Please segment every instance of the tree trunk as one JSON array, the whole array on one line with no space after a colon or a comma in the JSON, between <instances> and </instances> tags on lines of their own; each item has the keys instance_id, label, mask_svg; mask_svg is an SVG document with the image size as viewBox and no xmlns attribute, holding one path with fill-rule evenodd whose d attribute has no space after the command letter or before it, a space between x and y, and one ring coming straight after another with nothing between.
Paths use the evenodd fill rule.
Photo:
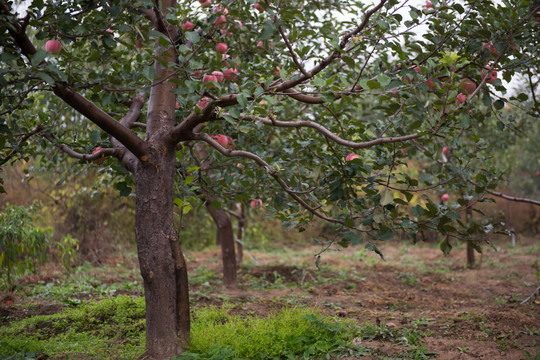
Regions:
<instances>
[{"instance_id":1,"label":"tree trunk","mask_svg":"<svg viewBox=\"0 0 540 360\"><path fill-rule=\"evenodd\" d=\"M473 268L475 264L475 256L474 249L471 242L467 240L467 245L466 249L467 255L467 267L469 268ZM472 222L473 218L473 213L471 208L467 208L466 210L466 214L467 222Z\"/></svg>"},{"instance_id":2,"label":"tree trunk","mask_svg":"<svg viewBox=\"0 0 540 360\"><path fill-rule=\"evenodd\" d=\"M238 212L237 224L236 247L236 265L239 267L243 260L243 236L245 225L245 221L246 219L244 205L241 203L237 203L236 205Z\"/></svg>"},{"instance_id":3,"label":"tree trunk","mask_svg":"<svg viewBox=\"0 0 540 360\"><path fill-rule=\"evenodd\" d=\"M223 280L225 288L237 288L237 266L235 252L234 236L233 233L232 223L227 213L223 210L216 209L210 204L218 199L212 196L207 196L206 206L212 217L217 227L217 234L218 242L221 246L222 253L223 273Z\"/></svg>"},{"instance_id":4,"label":"tree trunk","mask_svg":"<svg viewBox=\"0 0 540 360\"><path fill-rule=\"evenodd\" d=\"M149 161L140 161L136 173L136 235L140 268L143 279L146 304L146 349L145 358L161 360L181 353L189 343L190 321L188 280L186 264L178 240L178 236L173 224L173 208L172 195L174 175L175 155L174 148L161 147L156 151L150 150Z\"/></svg>"},{"instance_id":5,"label":"tree trunk","mask_svg":"<svg viewBox=\"0 0 540 360\"><path fill-rule=\"evenodd\" d=\"M467 249L466 247L467 255L467 267L469 268L473 268L475 264L475 255L474 251L475 251L470 241L467 241Z\"/></svg>"}]
</instances>

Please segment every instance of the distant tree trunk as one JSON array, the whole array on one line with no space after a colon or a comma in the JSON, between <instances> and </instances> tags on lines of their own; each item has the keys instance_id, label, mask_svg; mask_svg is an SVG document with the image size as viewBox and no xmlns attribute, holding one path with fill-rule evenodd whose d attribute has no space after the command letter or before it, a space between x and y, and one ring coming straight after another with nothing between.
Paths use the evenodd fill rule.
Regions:
<instances>
[{"instance_id":1,"label":"distant tree trunk","mask_svg":"<svg viewBox=\"0 0 540 360\"><path fill-rule=\"evenodd\" d=\"M223 278L224 286L228 288L237 288L237 266L235 252L234 236L233 232L232 223L228 214L224 210L215 208L211 205L212 201L217 201L217 198L208 195L206 201L206 206L212 217L217 227L217 242L221 245L223 269Z\"/></svg>"},{"instance_id":2,"label":"distant tree trunk","mask_svg":"<svg viewBox=\"0 0 540 360\"><path fill-rule=\"evenodd\" d=\"M473 268L475 264L475 251L472 245L471 241L467 241L466 251L467 253L467 267L469 268ZM467 208L466 211L466 216L467 222L471 222L473 219L473 215L472 208Z\"/></svg>"},{"instance_id":3,"label":"distant tree trunk","mask_svg":"<svg viewBox=\"0 0 540 360\"><path fill-rule=\"evenodd\" d=\"M238 213L237 219L236 252L236 261L238 267L243 262L243 235L245 226L245 222L246 218L244 205L241 203L237 203L236 205Z\"/></svg>"},{"instance_id":4,"label":"distant tree trunk","mask_svg":"<svg viewBox=\"0 0 540 360\"><path fill-rule=\"evenodd\" d=\"M140 161L135 172L136 176L136 235L140 269L143 279L146 308L146 357L152 359L164 359L180 353L189 345L190 323L189 297L187 268L173 223L172 195L175 170L175 154L174 147L157 146L154 151L150 150L149 161Z\"/></svg>"}]
</instances>

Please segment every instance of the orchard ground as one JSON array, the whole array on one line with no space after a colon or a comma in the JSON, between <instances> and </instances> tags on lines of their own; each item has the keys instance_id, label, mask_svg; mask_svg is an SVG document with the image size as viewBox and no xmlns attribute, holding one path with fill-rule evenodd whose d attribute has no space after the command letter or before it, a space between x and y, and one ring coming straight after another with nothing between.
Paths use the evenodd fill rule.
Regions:
<instances>
[{"instance_id":1,"label":"orchard ground","mask_svg":"<svg viewBox=\"0 0 540 360\"><path fill-rule=\"evenodd\" d=\"M359 247L327 252L323 255L319 269L315 268L314 255L319 249L315 246L269 252L251 252L255 261L245 253L245 260L239 271L239 290L224 290L220 278L220 255L218 249L186 253L190 269L191 297L194 311L221 306L229 313L244 318L258 317L263 319L283 308L301 308L317 311L331 321L353 321L356 332L346 346L333 355L331 359L409 359L538 359L540 344L540 300L537 296L525 304L519 304L538 287L540 244L538 238L519 236L515 248L507 238L496 241L497 251L484 246L484 255L477 255L477 268L465 268L465 247L459 244L449 256L444 256L435 243L424 243L413 246L393 241L381 245L386 261ZM123 253L102 266L83 265L67 277L52 265L43 266L37 273L25 277L17 292L0 294L0 349L10 341L10 328L39 315L47 315L65 312L96 300L101 301L121 295L136 299L143 294L135 253ZM32 343L38 333L46 334L57 351L46 355L34 354L35 358L61 359L66 358L96 358L95 353L78 353L60 322L69 330L70 317L47 322L48 316L41 316L34 329L26 323L18 335L23 342ZM117 324L121 339L100 332L100 322L87 326L90 332L100 333L103 358L126 358L144 351L144 318L137 317L135 330L124 330L125 322ZM118 351L120 344L131 344L129 355Z\"/></svg>"}]
</instances>

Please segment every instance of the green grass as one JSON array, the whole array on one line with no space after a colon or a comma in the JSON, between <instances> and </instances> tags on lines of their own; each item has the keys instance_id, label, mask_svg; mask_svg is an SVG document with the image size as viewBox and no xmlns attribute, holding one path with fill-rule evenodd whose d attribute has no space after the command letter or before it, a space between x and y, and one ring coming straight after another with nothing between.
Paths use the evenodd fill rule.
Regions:
<instances>
[{"instance_id":1,"label":"green grass","mask_svg":"<svg viewBox=\"0 0 540 360\"><path fill-rule=\"evenodd\" d=\"M145 338L144 334L145 324L144 320L145 306L143 298L133 298L125 296L118 296L96 303L84 304L53 315L36 316L12 323L10 327L0 327L0 354L9 356L28 353L43 354L54 358L101 359L134 359L144 352ZM25 358L21 356L13 358Z\"/></svg>"},{"instance_id":2,"label":"green grass","mask_svg":"<svg viewBox=\"0 0 540 360\"><path fill-rule=\"evenodd\" d=\"M350 320L337 320L323 317L319 311L299 307L282 309L281 311L272 313L268 318L250 317L243 318L229 314L227 307L218 308L214 307L197 310L194 314L191 343L188 352L177 358L182 360L193 359L294 359L302 358L307 359L317 358L324 355L338 354L349 350L349 346L358 331L354 322Z\"/></svg>"},{"instance_id":3,"label":"green grass","mask_svg":"<svg viewBox=\"0 0 540 360\"><path fill-rule=\"evenodd\" d=\"M270 313L269 317L231 315L231 306L194 309L193 315L190 350L177 359L253 359L298 358L311 359L334 354L353 354L360 356L369 350L350 346L354 337L359 333L355 321L322 316L320 311L307 308L293 307ZM33 359L43 355L53 358L84 359L135 359L144 352L145 340L144 299L125 296L117 296L98 302L83 304L53 315L37 316L14 322L0 329L0 359Z\"/></svg>"}]
</instances>

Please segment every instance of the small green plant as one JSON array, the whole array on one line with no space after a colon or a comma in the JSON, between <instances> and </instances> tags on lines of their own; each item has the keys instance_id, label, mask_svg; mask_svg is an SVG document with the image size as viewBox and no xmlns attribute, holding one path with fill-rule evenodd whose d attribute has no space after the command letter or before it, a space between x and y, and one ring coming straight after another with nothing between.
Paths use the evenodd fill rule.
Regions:
<instances>
[{"instance_id":1,"label":"small green plant","mask_svg":"<svg viewBox=\"0 0 540 360\"><path fill-rule=\"evenodd\" d=\"M356 333L356 327L353 322L345 320L336 321L322 316L319 312L302 308L286 308L271 315L267 318L249 317L243 318L239 316L230 315L227 307L219 308L213 308L196 310L192 330L192 338L189 351L174 359L180 360L205 359L225 359L229 360L242 359L296 359L300 358L307 359L318 358L323 355L336 355L349 350L349 345Z\"/></svg>"},{"instance_id":2,"label":"small green plant","mask_svg":"<svg viewBox=\"0 0 540 360\"><path fill-rule=\"evenodd\" d=\"M32 223L32 214L36 211L36 207L32 206L27 208L16 206L8 205L5 211L0 214L0 256L0 268L2 272L1 278L9 290L15 289L15 276L20 275L35 269L36 264L42 263L47 260L47 251L52 233L51 228L44 228L34 227Z\"/></svg>"}]
</instances>

